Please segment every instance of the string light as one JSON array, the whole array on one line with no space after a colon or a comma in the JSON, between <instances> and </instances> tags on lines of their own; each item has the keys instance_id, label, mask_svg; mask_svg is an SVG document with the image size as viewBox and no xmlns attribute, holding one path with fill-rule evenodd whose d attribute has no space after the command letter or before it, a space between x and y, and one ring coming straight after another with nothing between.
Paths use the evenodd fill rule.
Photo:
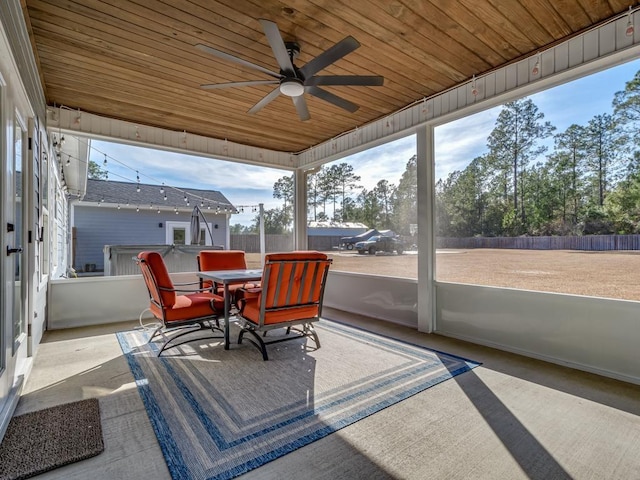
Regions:
<instances>
[{"instance_id":1,"label":"string light","mask_svg":"<svg viewBox=\"0 0 640 480\"><path fill-rule=\"evenodd\" d=\"M177 187L168 186L163 181L160 187L160 192L162 193L164 201L168 201L167 189L170 188L183 194L186 206L190 206L190 197L200 201L200 206L204 208L204 200L207 200L207 209L211 210L211 203L209 199L190 192L187 192ZM93 150L104 156L103 165L108 167L109 159L121 164L125 167L136 172L136 192L141 193L141 173L137 170L114 158L92 146L87 145ZM216 213L219 213L223 208L224 212L239 213L239 211L234 209L231 205L227 204L227 206L222 207L219 203L214 201L214 206L216 206ZM69 166L71 162L71 155L67 154L66 166ZM129 183L132 181L119 174L113 174L117 177L120 177ZM154 209L161 210L159 206L151 204L149 208ZM88 163L88 160L76 159L80 162ZM110 179L108 170L106 173L106 180ZM61 175L64 176L64 171L61 165ZM139 212L140 207L139 203L135 210ZM126 207L130 206L129 200L127 200ZM112 203L116 203L117 198L114 198ZM175 213L179 214L177 207ZM118 207L122 208L119 202ZM54 143L56 138L54 134ZM62 156L58 153L58 157ZM58 146L61 143L57 142Z\"/></svg>"},{"instance_id":2,"label":"string light","mask_svg":"<svg viewBox=\"0 0 640 480\"><path fill-rule=\"evenodd\" d=\"M629 6L628 19L627 25L625 31L625 35L630 37L634 35L634 25L632 21L632 6Z\"/></svg>"},{"instance_id":3,"label":"string light","mask_svg":"<svg viewBox=\"0 0 640 480\"><path fill-rule=\"evenodd\" d=\"M540 56L541 55L537 54L536 59L536 61L531 71L532 75L538 75L540 72Z\"/></svg>"},{"instance_id":4,"label":"string light","mask_svg":"<svg viewBox=\"0 0 640 480\"><path fill-rule=\"evenodd\" d=\"M476 84L476 80L475 75L473 75L472 80L472 84L471 93L474 97L478 95L479 93L479 91Z\"/></svg>"}]
</instances>

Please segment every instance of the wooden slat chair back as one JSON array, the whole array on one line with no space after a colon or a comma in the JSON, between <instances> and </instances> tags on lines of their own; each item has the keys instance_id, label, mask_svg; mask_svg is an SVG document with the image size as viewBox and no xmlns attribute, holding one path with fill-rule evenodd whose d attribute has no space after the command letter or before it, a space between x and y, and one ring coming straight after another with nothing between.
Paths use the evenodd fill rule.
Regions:
<instances>
[{"instance_id":1,"label":"wooden slat chair back","mask_svg":"<svg viewBox=\"0 0 640 480\"><path fill-rule=\"evenodd\" d=\"M268 360L266 345L293 339L303 336L313 338L318 349L320 343L312 324L320 318L325 287L328 271L332 261L325 253L308 251L266 254L260 289L243 289L244 297L239 302L239 317L242 322L242 328L238 338L240 344L245 334L251 335L246 338L262 352L264 360ZM287 329L284 337L269 341L265 339L265 333L270 330L283 327ZM297 335L290 335L292 329ZM299 325L302 328L291 328Z\"/></svg>"},{"instance_id":2,"label":"wooden slat chair back","mask_svg":"<svg viewBox=\"0 0 640 480\"><path fill-rule=\"evenodd\" d=\"M155 330L149 339L150 343L156 335L161 334L166 340L158 352L158 357L166 349L175 347L189 341L198 340L205 338L222 338L217 334L212 336L192 338L176 343L177 338L203 328L211 329L212 332L223 332L219 325L218 317L224 312L224 303L222 297L213 293L209 290L204 291L197 287L198 283L188 283L174 284L169 274L163 259L159 252L145 252L138 253L136 261L139 266L149 294L150 303L149 310L161 323Z\"/></svg>"}]
</instances>

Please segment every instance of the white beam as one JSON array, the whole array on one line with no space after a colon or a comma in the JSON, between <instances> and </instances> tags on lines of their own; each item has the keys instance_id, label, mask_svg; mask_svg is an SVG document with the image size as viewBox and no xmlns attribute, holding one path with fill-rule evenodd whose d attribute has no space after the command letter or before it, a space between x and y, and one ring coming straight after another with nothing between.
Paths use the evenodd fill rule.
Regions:
<instances>
[{"instance_id":1,"label":"white beam","mask_svg":"<svg viewBox=\"0 0 640 480\"><path fill-rule=\"evenodd\" d=\"M434 279L435 260L434 209L435 196L434 171L434 127L423 126L418 129L416 137L416 151L417 159L416 166L417 188L418 254L418 331L430 333L435 330Z\"/></svg>"},{"instance_id":2,"label":"white beam","mask_svg":"<svg viewBox=\"0 0 640 480\"><path fill-rule=\"evenodd\" d=\"M119 142L125 144L170 151L193 155L275 168L294 170L297 166L297 160L294 154L249 146L186 132L174 131L155 127L139 125L129 122L62 107L47 107L47 124L49 128L73 135Z\"/></svg>"}]
</instances>

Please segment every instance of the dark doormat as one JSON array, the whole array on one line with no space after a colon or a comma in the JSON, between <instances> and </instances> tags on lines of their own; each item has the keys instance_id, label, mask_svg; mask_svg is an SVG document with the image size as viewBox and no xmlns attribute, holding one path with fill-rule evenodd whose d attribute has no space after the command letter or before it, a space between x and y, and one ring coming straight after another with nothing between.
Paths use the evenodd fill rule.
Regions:
<instances>
[{"instance_id":1,"label":"dark doormat","mask_svg":"<svg viewBox=\"0 0 640 480\"><path fill-rule=\"evenodd\" d=\"M29 478L38 474L97 455L104 450L98 400L94 398L57 406L25 414L12 418L0 446L0 480L16 480Z\"/></svg>"}]
</instances>

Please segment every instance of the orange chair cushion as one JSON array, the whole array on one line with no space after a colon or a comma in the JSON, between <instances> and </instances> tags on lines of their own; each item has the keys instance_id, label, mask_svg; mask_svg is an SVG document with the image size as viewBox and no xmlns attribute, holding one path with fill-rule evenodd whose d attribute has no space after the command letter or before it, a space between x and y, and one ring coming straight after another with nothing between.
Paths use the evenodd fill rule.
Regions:
<instances>
[{"instance_id":1,"label":"orange chair cushion","mask_svg":"<svg viewBox=\"0 0 640 480\"><path fill-rule=\"evenodd\" d=\"M198 293L183 295L176 295L175 303L172 308L165 308L164 315L156 305L151 305L152 313L158 317L163 318L168 323L188 320L220 314L224 313L224 302L223 297L206 292Z\"/></svg>"},{"instance_id":2,"label":"orange chair cushion","mask_svg":"<svg viewBox=\"0 0 640 480\"><path fill-rule=\"evenodd\" d=\"M318 306L307 306L282 310L270 311L265 313L264 325L266 325L298 320L304 320L313 318L318 316ZM258 325L260 316L260 296L244 297L244 307L242 316Z\"/></svg>"},{"instance_id":3,"label":"orange chair cushion","mask_svg":"<svg viewBox=\"0 0 640 480\"><path fill-rule=\"evenodd\" d=\"M263 287L267 280L268 290L260 289L246 290L245 298L240 301L242 308L242 316L254 323L260 325L260 304L263 295L266 295L265 303L266 311L263 323L267 325L298 320L302 323L318 316L320 308L316 305L294 306L298 299L300 287L302 288L301 303L319 302L324 272L323 268L317 268L315 283L310 277L314 271L315 265L311 265L306 272L307 277L303 283L304 263L269 263L273 262L290 261L320 260L321 265L330 262L326 254L314 251L293 251L295 252L277 253L265 255L265 269L263 273L262 283ZM293 306L293 308L277 310L280 306ZM282 283L281 287L288 287L277 289L278 278ZM276 290L280 291L276 299ZM270 311L271 307L276 309ZM265 278L267 274L269 278Z\"/></svg>"},{"instance_id":4,"label":"orange chair cushion","mask_svg":"<svg viewBox=\"0 0 640 480\"><path fill-rule=\"evenodd\" d=\"M293 252L275 253L265 255L265 263L272 261L295 260L324 260L329 259L327 255L321 252L315 251L291 251Z\"/></svg>"},{"instance_id":5,"label":"orange chair cushion","mask_svg":"<svg viewBox=\"0 0 640 480\"><path fill-rule=\"evenodd\" d=\"M200 271L225 270L246 269L245 252L240 250L204 250L199 253L199 265Z\"/></svg>"},{"instance_id":6,"label":"orange chair cushion","mask_svg":"<svg viewBox=\"0 0 640 480\"><path fill-rule=\"evenodd\" d=\"M240 288L255 288L259 286L259 283L249 283L240 282L236 283L229 283L229 292L234 293ZM218 285L215 293L219 295L224 295L224 285L216 284ZM213 286L212 282L204 279L203 284L203 288L212 288Z\"/></svg>"},{"instance_id":7,"label":"orange chair cushion","mask_svg":"<svg viewBox=\"0 0 640 480\"><path fill-rule=\"evenodd\" d=\"M300 303L304 303L317 302L320 298L324 273L324 268L317 268L315 272L316 277L314 282L311 276L316 266L312 264L306 272L307 277L303 284L304 263L275 263L270 266L269 278L263 279L263 283L268 280L268 288L266 293L263 288L263 294L266 295L266 308L279 307L289 304L296 303L298 298L301 299ZM289 288L280 288L279 291L275 288L279 278ZM330 261L326 259L326 255L320 253L324 258L319 262L322 266ZM303 292L299 295L301 287ZM305 260L299 257L295 259ZM292 277L292 283L289 282ZM287 304L287 297L289 301Z\"/></svg>"},{"instance_id":8,"label":"orange chair cushion","mask_svg":"<svg viewBox=\"0 0 640 480\"><path fill-rule=\"evenodd\" d=\"M155 252L140 252L138 258L144 262L154 278L159 290L156 287L143 271L143 275L154 300L160 303L159 295L162 300L162 304L166 307L171 307L175 304L176 296L173 284L163 259L159 253Z\"/></svg>"}]
</instances>

